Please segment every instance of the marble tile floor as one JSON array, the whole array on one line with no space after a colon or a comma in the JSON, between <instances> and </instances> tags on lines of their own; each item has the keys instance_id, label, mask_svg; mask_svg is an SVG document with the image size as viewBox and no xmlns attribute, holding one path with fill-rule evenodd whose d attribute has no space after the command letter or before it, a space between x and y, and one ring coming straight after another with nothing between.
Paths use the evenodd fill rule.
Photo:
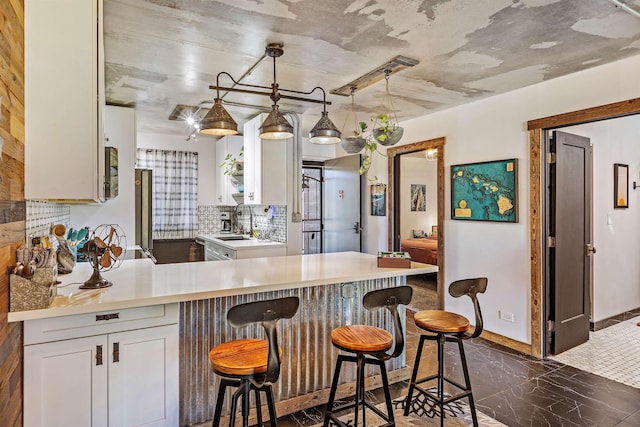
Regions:
<instances>
[{"instance_id":1,"label":"marble tile floor","mask_svg":"<svg viewBox=\"0 0 640 427\"><path fill-rule=\"evenodd\" d=\"M483 339L465 341L465 348L477 409L508 426L566 426L623 427L640 426L640 389L635 388L567 365L551 359L540 360ZM280 418L277 423L281 427L308 427L322 420L323 410L321 406ZM420 331L413 324L412 312L407 311L407 365L413 366ZM447 344L445 365L448 374L459 381L463 380L456 344ZM436 347L430 341L424 348L420 371L422 376L435 372ZM392 399L406 395L409 383L403 382L391 386ZM369 394L375 399L382 401L381 389Z\"/></svg>"},{"instance_id":2,"label":"marble tile floor","mask_svg":"<svg viewBox=\"0 0 640 427\"><path fill-rule=\"evenodd\" d=\"M553 360L635 387L640 389L640 328L637 324L640 320L640 316L626 320L589 334L589 341L579 346L552 357Z\"/></svg>"}]
</instances>

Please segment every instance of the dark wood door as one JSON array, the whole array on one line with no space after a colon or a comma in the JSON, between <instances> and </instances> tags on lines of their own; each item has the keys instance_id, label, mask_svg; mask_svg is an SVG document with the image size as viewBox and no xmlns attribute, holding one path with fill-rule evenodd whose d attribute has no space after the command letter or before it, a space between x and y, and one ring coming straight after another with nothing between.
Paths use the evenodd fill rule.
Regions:
<instances>
[{"instance_id":1,"label":"dark wood door","mask_svg":"<svg viewBox=\"0 0 640 427\"><path fill-rule=\"evenodd\" d=\"M552 133L550 152L555 151L555 163L550 163L550 236L555 237L555 242L550 241L549 258L550 263L549 286L550 317L553 327L550 343L550 352L555 355L588 341L589 335L590 305L590 281L591 215L591 155L589 138L556 131Z\"/></svg>"}]
</instances>

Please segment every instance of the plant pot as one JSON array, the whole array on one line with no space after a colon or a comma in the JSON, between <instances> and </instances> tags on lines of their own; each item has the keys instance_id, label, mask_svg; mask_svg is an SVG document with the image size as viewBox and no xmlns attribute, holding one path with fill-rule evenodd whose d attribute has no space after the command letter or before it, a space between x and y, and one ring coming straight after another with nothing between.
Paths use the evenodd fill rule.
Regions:
<instances>
[{"instance_id":1,"label":"plant pot","mask_svg":"<svg viewBox=\"0 0 640 427\"><path fill-rule=\"evenodd\" d=\"M366 138L351 136L353 137L346 137L341 139L341 146L346 153L353 154L360 152L364 147L366 143Z\"/></svg>"},{"instance_id":2,"label":"plant pot","mask_svg":"<svg viewBox=\"0 0 640 427\"><path fill-rule=\"evenodd\" d=\"M401 127L396 127L393 131L387 134L385 132L380 128L373 129L372 134L376 141L380 144L386 146L390 146L396 144L402 137L405 130ZM384 135L386 134L387 138L383 141L379 139L379 135Z\"/></svg>"}]
</instances>

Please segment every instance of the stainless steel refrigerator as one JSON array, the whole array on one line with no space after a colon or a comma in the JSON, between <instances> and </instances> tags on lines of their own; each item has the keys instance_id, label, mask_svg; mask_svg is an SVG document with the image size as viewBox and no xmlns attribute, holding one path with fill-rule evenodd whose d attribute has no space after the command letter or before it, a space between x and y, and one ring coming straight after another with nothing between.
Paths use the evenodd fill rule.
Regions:
<instances>
[{"instance_id":1,"label":"stainless steel refrigerator","mask_svg":"<svg viewBox=\"0 0 640 427\"><path fill-rule=\"evenodd\" d=\"M153 206L152 201L153 181L152 170L148 169L135 169L135 202L136 216L135 231L135 244L139 246L146 252L151 253L153 248L153 237L152 233L153 219Z\"/></svg>"}]
</instances>

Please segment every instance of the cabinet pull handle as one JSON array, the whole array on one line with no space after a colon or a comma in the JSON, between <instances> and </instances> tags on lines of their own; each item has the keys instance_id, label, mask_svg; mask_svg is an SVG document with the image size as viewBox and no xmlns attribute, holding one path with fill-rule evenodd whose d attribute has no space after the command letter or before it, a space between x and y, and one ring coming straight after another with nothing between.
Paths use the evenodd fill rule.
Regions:
<instances>
[{"instance_id":1,"label":"cabinet pull handle","mask_svg":"<svg viewBox=\"0 0 640 427\"><path fill-rule=\"evenodd\" d=\"M115 363L119 362L119 342L114 342L113 347L113 362Z\"/></svg>"},{"instance_id":2,"label":"cabinet pull handle","mask_svg":"<svg viewBox=\"0 0 640 427\"><path fill-rule=\"evenodd\" d=\"M112 313L106 314L96 315L96 321L107 321L113 319L119 319L119 313L115 312L117 313Z\"/></svg>"},{"instance_id":3,"label":"cabinet pull handle","mask_svg":"<svg viewBox=\"0 0 640 427\"><path fill-rule=\"evenodd\" d=\"M103 364L102 345L97 345L96 348L96 366L99 366Z\"/></svg>"}]
</instances>

